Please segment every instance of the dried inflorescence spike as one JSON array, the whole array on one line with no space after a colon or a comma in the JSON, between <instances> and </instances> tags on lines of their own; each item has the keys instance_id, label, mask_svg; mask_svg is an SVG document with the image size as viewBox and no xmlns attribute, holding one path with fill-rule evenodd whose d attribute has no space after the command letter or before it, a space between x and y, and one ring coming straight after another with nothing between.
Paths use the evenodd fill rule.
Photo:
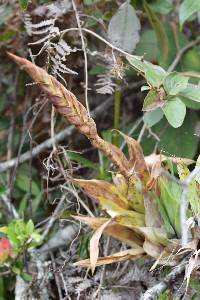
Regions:
<instances>
[{"instance_id":1,"label":"dried inflorescence spike","mask_svg":"<svg viewBox=\"0 0 200 300\"><path fill-rule=\"evenodd\" d=\"M77 129L89 139L93 146L97 148L102 151L105 156L108 157L119 170L128 180L131 175L131 172L128 161L121 150L114 145L105 141L98 135L95 122L88 114L85 108L77 99L73 93L68 90L59 82L52 76L48 74L45 70L35 65L29 61L25 59L12 54L8 53L9 57L15 61L20 67L26 71L35 82L48 94L48 98L60 113L67 118L70 123L74 125Z\"/></svg>"}]
</instances>

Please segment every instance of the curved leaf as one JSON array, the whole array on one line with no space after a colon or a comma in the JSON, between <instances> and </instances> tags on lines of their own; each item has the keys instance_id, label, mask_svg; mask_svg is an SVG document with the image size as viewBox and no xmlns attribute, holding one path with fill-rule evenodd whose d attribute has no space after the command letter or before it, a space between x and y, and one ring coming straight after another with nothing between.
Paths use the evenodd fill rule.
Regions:
<instances>
[{"instance_id":1,"label":"curved leaf","mask_svg":"<svg viewBox=\"0 0 200 300\"><path fill-rule=\"evenodd\" d=\"M144 2L144 8L148 18L156 34L158 42L158 46L159 45L163 63L165 63L168 57L169 47L168 38L163 26L161 22L154 12L152 10L150 6L145 0Z\"/></svg>"},{"instance_id":2,"label":"curved leaf","mask_svg":"<svg viewBox=\"0 0 200 300\"><path fill-rule=\"evenodd\" d=\"M120 225L115 222L112 222L105 228L104 233L130 246L136 248L134 247L142 246L143 242L143 238L138 234L134 232L130 229L124 226ZM107 221L110 219L106 218L98 217L76 216L73 216L75 219L86 224L95 230L97 229Z\"/></svg>"},{"instance_id":3,"label":"curved leaf","mask_svg":"<svg viewBox=\"0 0 200 300\"><path fill-rule=\"evenodd\" d=\"M138 248L134 249L130 249L118 252L109 256L103 257L99 257L96 263L96 266L106 265L109 264L122 261L132 259L130 260L135 260L140 258L144 256L145 254L145 250L144 252L143 248ZM74 263L74 266L89 267L91 267L90 261L91 260L88 259L84 260Z\"/></svg>"},{"instance_id":4,"label":"curved leaf","mask_svg":"<svg viewBox=\"0 0 200 300\"><path fill-rule=\"evenodd\" d=\"M117 12L111 19L108 28L108 37L111 43L120 48L128 52L132 52L135 48L137 43L139 42L139 38L140 22L132 5L131 6L127 0L125 3L121 5Z\"/></svg>"},{"instance_id":5,"label":"curved leaf","mask_svg":"<svg viewBox=\"0 0 200 300\"><path fill-rule=\"evenodd\" d=\"M99 241L103 232L108 225L112 222L112 219L110 219L107 221L98 228L93 235L90 241L90 261L92 273L93 274L95 270L97 261L98 260L99 250Z\"/></svg>"},{"instance_id":6,"label":"curved leaf","mask_svg":"<svg viewBox=\"0 0 200 300\"><path fill-rule=\"evenodd\" d=\"M184 22L191 16L195 13L199 11L200 11L200 1L198 0L184 0L181 5L180 7L179 14L180 25L183 26Z\"/></svg>"}]
</instances>

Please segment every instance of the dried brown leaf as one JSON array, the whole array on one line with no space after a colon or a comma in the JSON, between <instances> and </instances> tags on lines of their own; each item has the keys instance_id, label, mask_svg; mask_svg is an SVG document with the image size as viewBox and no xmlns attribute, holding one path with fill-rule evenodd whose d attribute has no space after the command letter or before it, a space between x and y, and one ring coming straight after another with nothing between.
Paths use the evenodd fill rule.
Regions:
<instances>
[{"instance_id":1,"label":"dried brown leaf","mask_svg":"<svg viewBox=\"0 0 200 300\"><path fill-rule=\"evenodd\" d=\"M150 257L159 258L161 253L162 253L163 249L163 246L157 244L152 242L147 239L146 239L143 245L143 248L144 250Z\"/></svg>"},{"instance_id":2,"label":"dried brown leaf","mask_svg":"<svg viewBox=\"0 0 200 300\"><path fill-rule=\"evenodd\" d=\"M128 207L128 202L126 198L120 193L116 186L108 182L101 180L86 180L76 179L73 181L86 191L85 192L89 194L89 196L95 199L100 203L101 203L101 199L107 199L111 201L115 204L119 206L120 208L127 209Z\"/></svg>"},{"instance_id":3,"label":"dried brown leaf","mask_svg":"<svg viewBox=\"0 0 200 300\"><path fill-rule=\"evenodd\" d=\"M139 247L143 245L143 240L142 236L128 228L124 226L120 225L113 221L113 222L106 227L104 231L105 234L110 236L122 242L127 244L127 245L135 248L139 246ZM95 230L97 229L107 221L110 219L106 218L100 218L81 216L74 216L75 219L80 221L88 225Z\"/></svg>"},{"instance_id":4,"label":"dried brown leaf","mask_svg":"<svg viewBox=\"0 0 200 300\"><path fill-rule=\"evenodd\" d=\"M93 235L90 241L90 261L92 273L93 274L95 270L97 261L98 260L99 252L99 241L105 229L112 221L112 219L110 219L107 221L98 228Z\"/></svg>"},{"instance_id":5,"label":"dried brown leaf","mask_svg":"<svg viewBox=\"0 0 200 300\"><path fill-rule=\"evenodd\" d=\"M138 248L136 249L130 249L116 253L112 255L104 257L99 257L97 261L96 266L98 266L119 262L130 259L135 260L136 260L146 255L143 249L142 248ZM88 259L84 260L74 263L75 266L87 267L91 267L90 261L91 260Z\"/></svg>"},{"instance_id":6,"label":"dried brown leaf","mask_svg":"<svg viewBox=\"0 0 200 300\"><path fill-rule=\"evenodd\" d=\"M146 192L144 197L145 215L145 223L147 227L153 227L158 228L163 227L163 221L159 212L157 204L155 200L149 192Z\"/></svg>"},{"instance_id":7,"label":"dried brown leaf","mask_svg":"<svg viewBox=\"0 0 200 300\"><path fill-rule=\"evenodd\" d=\"M153 154L146 156L145 157L145 161L148 168L150 168L154 167L157 163L161 164L163 162L167 161L171 161L176 164L182 164L189 165L194 163L196 161L186 158L176 157L172 156L168 156L161 154L157 154L153 153Z\"/></svg>"}]
</instances>

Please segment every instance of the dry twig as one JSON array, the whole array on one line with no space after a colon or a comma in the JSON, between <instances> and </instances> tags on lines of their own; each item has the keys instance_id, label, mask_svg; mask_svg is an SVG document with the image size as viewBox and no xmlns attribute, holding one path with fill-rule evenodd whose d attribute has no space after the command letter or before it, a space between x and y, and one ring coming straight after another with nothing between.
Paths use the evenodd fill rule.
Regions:
<instances>
[{"instance_id":1,"label":"dry twig","mask_svg":"<svg viewBox=\"0 0 200 300\"><path fill-rule=\"evenodd\" d=\"M24 153L19 156L19 160L18 162L18 158L14 158L7 161L3 162L0 163L0 173L12 168L16 165L16 163L20 164L26 162L24 161L28 161L31 157L35 157L42 152L50 148L52 148L53 144L53 142L58 143L65 139L66 137L70 136L74 128L74 126L69 126L57 134L52 138L52 137L46 140L32 149L32 151L28 151ZM112 103L112 98L110 97L91 112L92 117L97 116L110 106Z\"/></svg>"},{"instance_id":2,"label":"dry twig","mask_svg":"<svg viewBox=\"0 0 200 300\"><path fill-rule=\"evenodd\" d=\"M176 56L174 60L170 66L169 67L167 71L170 72L171 72L175 69L182 57L184 53L190 49L191 48L192 48L200 43L200 39L199 36L196 40L192 41L178 51Z\"/></svg>"},{"instance_id":3,"label":"dry twig","mask_svg":"<svg viewBox=\"0 0 200 300\"><path fill-rule=\"evenodd\" d=\"M141 300L153 300L157 299L157 297L165 291L173 280L184 271L186 265L186 261L184 260L169 273L165 278L165 279L154 286L146 291L142 296L140 299Z\"/></svg>"}]
</instances>

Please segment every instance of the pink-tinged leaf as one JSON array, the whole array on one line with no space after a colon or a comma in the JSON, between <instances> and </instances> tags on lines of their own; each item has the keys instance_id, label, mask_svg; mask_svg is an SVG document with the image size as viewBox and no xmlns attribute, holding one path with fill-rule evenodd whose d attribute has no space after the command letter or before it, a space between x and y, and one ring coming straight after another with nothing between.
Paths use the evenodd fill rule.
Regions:
<instances>
[{"instance_id":1,"label":"pink-tinged leaf","mask_svg":"<svg viewBox=\"0 0 200 300\"><path fill-rule=\"evenodd\" d=\"M122 175L118 173L119 174L113 175L113 182L114 184L117 188L121 195L122 194L125 198L127 195L128 189L128 185L126 180L123 175Z\"/></svg>"},{"instance_id":2,"label":"pink-tinged leaf","mask_svg":"<svg viewBox=\"0 0 200 300\"><path fill-rule=\"evenodd\" d=\"M11 253L12 251L12 246L9 240L5 238L1 238L0 241L0 265L4 263Z\"/></svg>"},{"instance_id":3,"label":"pink-tinged leaf","mask_svg":"<svg viewBox=\"0 0 200 300\"><path fill-rule=\"evenodd\" d=\"M136 260L140 258L145 256L145 252L144 252L143 248L137 248L135 249L129 249L124 251L118 252L112 255L104 257L99 257L96 263L96 267L97 266L105 265L131 259L132 260ZM76 266L87 267L91 267L90 260L91 259L87 259L75 263L74 265Z\"/></svg>"},{"instance_id":4,"label":"pink-tinged leaf","mask_svg":"<svg viewBox=\"0 0 200 300\"><path fill-rule=\"evenodd\" d=\"M145 223L147 227L163 228L164 224L158 209L158 207L155 199L150 193L146 192L144 197L145 215Z\"/></svg>"},{"instance_id":5,"label":"pink-tinged leaf","mask_svg":"<svg viewBox=\"0 0 200 300\"><path fill-rule=\"evenodd\" d=\"M108 225L112 222L112 219L111 219L107 221L96 230L92 237L90 241L90 261L92 273L93 274L95 270L97 261L98 260L99 252L99 241L101 237L103 232Z\"/></svg>"}]
</instances>

